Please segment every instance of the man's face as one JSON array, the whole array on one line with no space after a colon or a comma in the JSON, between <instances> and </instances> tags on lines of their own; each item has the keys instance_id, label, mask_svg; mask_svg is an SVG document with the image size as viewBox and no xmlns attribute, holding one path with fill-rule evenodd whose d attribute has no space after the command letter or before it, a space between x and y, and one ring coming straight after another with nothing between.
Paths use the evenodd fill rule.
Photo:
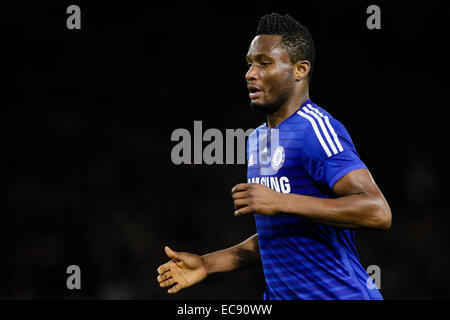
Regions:
<instances>
[{"instance_id":1,"label":"man's face","mask_svg":"<svg viewBox=\"0 0 450 320\"><path fill-rule=\"evenodd\" d=\"M276 35L258 35L252 42L248 51L247 58L249 69L245 77L250 92L249 96L251 100L250 106L255 110L261 111L267 114L271 114L279 109L290 96L293 92L295 80L293 70L293 66L287 52L279 46L279 42L282 36Z\"/></svg>"}]
</instances>

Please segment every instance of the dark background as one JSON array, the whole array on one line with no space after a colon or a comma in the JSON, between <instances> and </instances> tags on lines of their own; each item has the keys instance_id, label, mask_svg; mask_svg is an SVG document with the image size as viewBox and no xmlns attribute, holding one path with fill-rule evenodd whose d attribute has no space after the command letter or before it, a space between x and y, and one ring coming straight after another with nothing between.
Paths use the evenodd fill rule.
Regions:
<instances>
[{"instance_id":1,"label":"dark background","mask_svg":"<svg viewBox=\"0 0 450 320\"><path fill-rule=\"evenodd\" d=\"M264 116L251 111L244 77L246 70L245 56L261 15L273 12L288 13L308 27L316 43L317 57L310 94L312 100L329 111L347 127L362 159L367 165L391 206L394 221L390 231L357 231L357 247L363 267L374 264L381 267L381 291L386 299L420 299L449 298L450 275L449 242L448 165L450 145L445 110L447 104L443 73L449 56L444 51L447 32L445 12L438 2L387 4L378 2L336 3L309 1L269 7L261 3L242 5L183 6L167 2L167 7L145 6L130 3L93 5L84 2L62 3L58 5L28 4L1 7L2 89L2 159L1 174L3 185L0 270L0 298L7 299L110 299L261 299L265 287L261 268L215 275L198 285L171 296L158 286L156 268L167 260L163 249L166 244L177 250L202 254L233 245L256 233L252 216L235 218L230 191L234 185L246 180L246 165L174 165L171 161L171 133L177 128L186 128L193 134L193 120L203 120L203 129L254 128L264 122ZM81 267L82 290L69 291L66 287L66 268L73 263ZM371 3L381 6L382 30L368 30L366 9ZM81 30L68 30L66 9L72 3L81 7Z\"/></svg>"}]
</instances>

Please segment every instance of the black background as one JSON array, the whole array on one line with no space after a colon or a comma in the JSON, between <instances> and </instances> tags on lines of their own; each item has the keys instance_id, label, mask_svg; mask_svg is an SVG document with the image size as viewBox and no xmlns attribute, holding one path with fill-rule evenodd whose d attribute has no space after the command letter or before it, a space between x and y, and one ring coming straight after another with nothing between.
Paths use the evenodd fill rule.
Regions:
<instances>
[{"instance_id":1,"label":"black background","mask_svg":"<svg viewBox=\"0 0 450 320\"><path fill-rule=\"evenodd\" d=\"M357 231L357 247L363 267L375 264L381 267L381 292L386 299L418 299L449 298L448 289L450 284L448 178L449 149L445 71L448 55L444 50L447 34L445 11L439 2L389 4L377 2L330 2L308 1L266 6L262 3L200 5L167 3L165 7L127 3L102 3L18 4L1 7L2 89L2 156L3 204L1 229L0 298L13 299L110 299L261 299L265 287L261 268L215 275L198 285L171 296L158 286L156 268L165 261L164 244L174 249L202 254L233 245L256 233L252 216L235 218L230 191L234 185L246 180L246 165L174 165L171 161L171 133L177 128L185 128L192 132L195 119L203 121L203 129L255 128L265 121L264 116L251 111L244 76L247 69L245 56L261 16L271 12L288 13L308 27L316 43L317 57L310 93L311 100L326 109L346 126L360 155L389 202L394 217L390 231ZM80 265L82 273L82 290L72 292L66 288L66 267L72 264ZM368 30L366 7L376 3L381 7L382 30ZM68 30L66 7L71 4L78 4L81 9L81 30Z\"/></svg>"}]
</instances>

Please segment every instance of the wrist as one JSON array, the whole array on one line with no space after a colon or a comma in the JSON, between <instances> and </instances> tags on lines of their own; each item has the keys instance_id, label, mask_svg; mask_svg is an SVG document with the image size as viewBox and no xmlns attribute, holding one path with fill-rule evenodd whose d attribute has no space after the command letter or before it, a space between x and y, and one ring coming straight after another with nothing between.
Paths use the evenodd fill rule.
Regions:
<instances>
[{"instance_id":1,"label":"wrist","mask_svg":"<svg viewBox=\"0 0 450 320\"><path fill-rule=\"evenodd\" d=\"M275 208L274 209L275 214L281 213L285 213L286 211L286 204L288 199L287 194L285 194L277 192L277 198L275 202L274 203Z\"/></svg>"},{"instance_id":2,"label":"wrist","mask_svg":"<svg viewBox=\"0 0 450 320\"><path fill-rule=\"evenodd\" d=\"M201 259L203 263L202 264L207 276L211 274L211 266L209 265L210 263L209 258L208 260L207 255L202 255L204 256L200 256Z\"/></svg>"}]
</instances>

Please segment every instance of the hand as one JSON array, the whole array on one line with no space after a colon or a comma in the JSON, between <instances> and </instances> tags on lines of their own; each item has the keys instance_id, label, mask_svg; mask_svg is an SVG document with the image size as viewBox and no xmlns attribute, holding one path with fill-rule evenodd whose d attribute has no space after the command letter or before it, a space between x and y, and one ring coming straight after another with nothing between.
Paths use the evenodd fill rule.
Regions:
<instances>
[{"instance_id":1,"label":"hand","mask_svg":"<svg viewBox=\"0 0 450 320\"><path fill-rule=\"evenodd\" d=\"M160 266L157 271L158 271L159 275L157 279L161 287L167 287L173 285L167 292L173 294L185 288L193 285L203 280L208 274L206 265L202 257L199 255L181 252L175 252L166 246L165 251L168 257L172 259L172 260Z\"/></svg>"},{"instance_id":2,"label":"hand","mask_svg":"<svg viewBox=\"0 0 450 320\"><path fill-rule=\"evenodd\" d=\"M234 214L236 216L252 213L254 214L271 215L277 214L280 210L278 208L281 200L282 194L260 184L250 183L243 183L235 186L232 190L232 196L234 200L234 206L236 210Z\"/></svg>"}]
</instances>

